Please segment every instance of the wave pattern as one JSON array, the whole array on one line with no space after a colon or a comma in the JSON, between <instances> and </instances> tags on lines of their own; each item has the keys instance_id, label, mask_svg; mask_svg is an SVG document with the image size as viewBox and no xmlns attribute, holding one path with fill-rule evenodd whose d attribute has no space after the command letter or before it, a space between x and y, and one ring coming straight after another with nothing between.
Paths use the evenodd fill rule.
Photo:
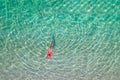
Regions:
<instances>
[{"instance_id":1,"label":"wave pattern","mask_svg":"<svg viewBox=\"0 0 120 80\"><path fill-rule=\"evenodd\" d=\"M120 62L119 64L120 58L120 22L119 13L120 15L119 6L119 0L107 0L99 1L101 0L94 1L86 0L58 0L60 1L54 0L36 0L38 1L29 0L13 1L15 2L1 0L0 3L1 4L0 9L0 67L0 78L3 80L9 80L7 79L16 80L73 80L108 80L106 79L113 80L119 80L120 71ZM51 40L53 34L55 35L56 45L54 49L52 59L46 59L45 56Z\"/></svg>"}]
</instances>

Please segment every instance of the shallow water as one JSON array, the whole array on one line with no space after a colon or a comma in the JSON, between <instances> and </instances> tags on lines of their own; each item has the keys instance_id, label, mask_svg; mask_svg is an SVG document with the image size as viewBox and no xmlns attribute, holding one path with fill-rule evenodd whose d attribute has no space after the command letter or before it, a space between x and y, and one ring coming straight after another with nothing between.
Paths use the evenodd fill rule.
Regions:
<instances>
[{"instance_id":1,"label":"shallow water","mask_svg":"<svg viewBox=\"0 0 120 80\"><path fill-rule=\"evenodd\" d=\"M10 1L4 0L0 0L0 7L0 79L3 80L120 80L120 22L120 15L119 17L120 12L119 10L120 4L119 0L104 0L102 1L98 0L94 1L86 0L58 0L60 1L54 0L35 0L37 1L30 0ZM53 55L51 59L45 59L45 55L50 44L51 39L53 34L55 35L55 42L56 44L54 48Z\"/></svg>"}]
</instances>

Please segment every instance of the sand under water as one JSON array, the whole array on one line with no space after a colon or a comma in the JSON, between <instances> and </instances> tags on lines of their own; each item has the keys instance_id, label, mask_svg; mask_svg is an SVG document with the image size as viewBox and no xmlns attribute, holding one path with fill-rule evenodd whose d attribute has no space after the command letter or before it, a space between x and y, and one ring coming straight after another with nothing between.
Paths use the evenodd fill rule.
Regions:
<instances>
[{"instance_id":1,"label":"sand under water","mask_svg":"<svg viewBox=\"0 0 120 80\"><path fill-rule=\"evenodd\" d=\"M16 1L0 0L0 58L0 80L120 80L120 15L119 17L120 12L119 7L120 9L120 1L118 0L68 0L27 0L22 0ZM50 44L51 39L53 34L54 34L56 44L53 51L53 55L51 59L45 59L45 55Z\"/></svg>"}]
</instances>

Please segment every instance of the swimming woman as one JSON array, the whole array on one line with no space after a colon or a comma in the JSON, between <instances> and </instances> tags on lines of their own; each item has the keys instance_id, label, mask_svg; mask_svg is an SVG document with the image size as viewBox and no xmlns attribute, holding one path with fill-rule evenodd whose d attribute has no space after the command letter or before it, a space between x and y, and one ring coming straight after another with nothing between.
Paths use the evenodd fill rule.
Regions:
<instances>
[{"instance_id":1,"label":"swimming woman","mask_svg":"<svg viewBox=\"0 0 120 80\"><path fill-rule=\"evenodd\" d=\"M50 44L50 48L49 46L48 51L46 54L46 58L49 58L47 59L52 58L53 47L55 46L55 37L53 35L52 40Z\"/></svg>"}]
</instances>

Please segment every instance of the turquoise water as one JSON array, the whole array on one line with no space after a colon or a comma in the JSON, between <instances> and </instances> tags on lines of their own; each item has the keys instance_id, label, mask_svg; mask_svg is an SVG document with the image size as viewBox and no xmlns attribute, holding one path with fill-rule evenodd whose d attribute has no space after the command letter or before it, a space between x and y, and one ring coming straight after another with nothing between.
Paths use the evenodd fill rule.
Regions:
<instances>
[{"instance_id":1,"label":"turquoise water","mask_svg":"<svg viewBox=\"0 0 120 80\"><path fill-rule=\"evenodd\" d=\"M120 15L119 17L120 12L119 7L120 9L120 1L118 0L73 0L24 0L0 0L0 58L0 80L120 80ZM56 44L53 51L53 55L51 59L46 59L45 56L48 48L50 44L51 39L54 34L55 38L55 42Z\"/></svg>"}]
</instances>

